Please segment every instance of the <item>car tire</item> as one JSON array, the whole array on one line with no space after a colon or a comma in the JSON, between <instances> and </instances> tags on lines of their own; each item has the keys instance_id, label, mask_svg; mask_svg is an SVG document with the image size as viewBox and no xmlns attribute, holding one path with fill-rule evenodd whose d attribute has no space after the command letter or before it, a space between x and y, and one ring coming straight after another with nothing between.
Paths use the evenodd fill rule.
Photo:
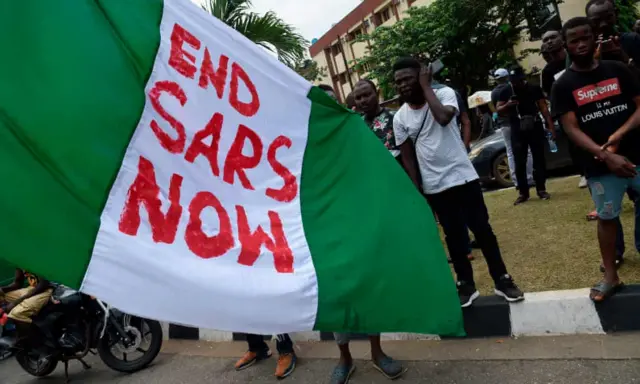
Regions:
<instances>
[{"instance_id":1,"label":"car tire","mask_svg":"<svg viewBox=\"0 0 640 384\"><path fill-rule=\"evenodd\" d=\"M493 160L492 167L492 175L496 183L501 187L506 188L514 186L513 182L511 179L510 170L508 162L508 158L506 152L502 152Z\"/></svg>"}]
</instances>

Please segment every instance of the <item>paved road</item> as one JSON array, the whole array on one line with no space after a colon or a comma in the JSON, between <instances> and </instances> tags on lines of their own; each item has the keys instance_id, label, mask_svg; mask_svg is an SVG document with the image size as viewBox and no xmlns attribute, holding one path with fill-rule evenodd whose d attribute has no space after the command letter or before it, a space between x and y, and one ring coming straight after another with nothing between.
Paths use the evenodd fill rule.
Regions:
<instances>
[{"instance_id":1,"label":"paved road","mask_svg":"<svg viewBox=\"0 0 640 384\"><path fill-rule=\"evenodd\" d=\"M462 384L483 384L490 383L513 384L555 384L640 383L640 360L559 360L549 361L541 360L529 361L513 360L511 361L470 361L414 362L408 363L409 372L397 383ZM242 372L233 372L233 359L192 356L170 355L165 354L160 356L154 365L146 370L134 375L126 376L110 371L94 359L89 361L96 364L93 369L83 372L79 364L72 364L72 383L155 384L206 383L223 384L250 383L273 383L278 382L272 377L275 360L268 361ZM299 367L290 378L282 382L300 384L327 383L327 379L335 361L323 359L301 360ZM0 383L9 384L64 383L62 370L58 369L51 378L43 380L36 380L23 373L14 361L0 362ZM358 368L350 383L388 383L368 362L361 360L356 363Z\"/></svg>"}]
</instances>

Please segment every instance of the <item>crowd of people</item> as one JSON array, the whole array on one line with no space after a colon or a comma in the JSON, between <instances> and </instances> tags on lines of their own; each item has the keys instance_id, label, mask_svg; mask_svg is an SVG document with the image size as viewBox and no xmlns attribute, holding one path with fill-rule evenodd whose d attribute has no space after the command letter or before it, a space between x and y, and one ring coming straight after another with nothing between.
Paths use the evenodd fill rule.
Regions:
<instances>
[{"instance_id":1,"label":"crowd of people","mask_svg":"<svg viewBox=\"0 0 640 384\"><path fill-rule=\"evenodd\" d=\"M640 252L640 166L640 42L640 36L637 32L619 33L616 8L613 0L589 0L585 10L586 16L569 19L560 31L549 31L543 35L541 51L547 63L541 74L541 87L530 83L519 66L495 71L494 78L497 84L491 95L497 114L496 127L502 131L518 196L513 205L525 204L530 198L530 187L535 186L539 199L548 200L552 197L546 189L545 154L545 134L556 137L556 125L565 132L571 143L571 157L583 176L594 204L602 263L603 279L592 288L590 298L601 303L624 287L616 271L623 262L624 242L620 213L625 194L635 203L635 244ZM426 199L443 230L446 244L456 277L460 306L469 308L480 295L476 288L470 254L469 230L474 234L477 245L482 251L495 286L495 293L510 302L523 301L524 296L505 266L497 238L491 226L478 175L468 157L470 142L470 121L465 102L455 90L434 80L432 69L412 57L402 57L393 64L393 79L402 104L397 113L381 106L376 85L370 80L359 80L347 100L347 107L357 112ZM51 297L50 282L18 269L13 284L0 288L0 300L9 303L5 309L11 319L24 327ZM389 379L399 378L405 371L404 366L383 352L379 334L369 334L373 366ZM346 384L356 368L348 348L352 334L334 333L340 352L340 359L331 376L331 384ZM297 360L293 342L288 334L276 336L278 357L275 375L284 379L294 371ZM243 370L272 355L262 335L247 334L248 351L235 365L236 370ZM331 86L321 85L330 97L337 98ZM481 113L489 125L490 111L486 108ZM640 30L640 23L635 23L634 30Z\"/></svg>"}]
</instances>

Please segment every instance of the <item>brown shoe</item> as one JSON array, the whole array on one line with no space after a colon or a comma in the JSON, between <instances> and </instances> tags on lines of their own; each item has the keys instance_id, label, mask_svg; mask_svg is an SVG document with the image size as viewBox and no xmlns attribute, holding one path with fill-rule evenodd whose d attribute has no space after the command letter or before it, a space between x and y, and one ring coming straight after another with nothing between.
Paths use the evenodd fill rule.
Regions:
<instances>
[{"instance_id":1,"label":"brown shoe","mask_svg":"<svg viewBox=\"0 0 640 384\"><path fill-rule=\"evenodd\" d=\"M279 356L276 368L275 375L278 379L283 379L290 375L294 370L296 366L297 358L295 353L286 353Z\"/></svg>"},{"instance_id":2,"label":"brown shoe","mask_svg":"<svg viewBox=\"0 0 640 384\"><path fill-rule=\"evenodd\" d=\"M272 355L269 349L261 352L257 352L247 351L242 358L241 358L235 363L235 367L236 371L240 371L245 369L251 366L257 362L268 358Z\"/></svg>"}]
</instances>

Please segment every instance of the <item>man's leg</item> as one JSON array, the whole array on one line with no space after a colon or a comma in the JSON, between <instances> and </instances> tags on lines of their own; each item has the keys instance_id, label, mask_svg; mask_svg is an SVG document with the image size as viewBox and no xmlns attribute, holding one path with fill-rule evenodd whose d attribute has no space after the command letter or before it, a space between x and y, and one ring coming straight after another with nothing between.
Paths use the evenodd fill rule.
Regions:
<instances>
[{"instance_id":1,"label":"man's leg","mask_svg":"<svg viewBox=\"0 0 640 384\"><path fill-rule=\"evenodd\" d=\"M293 372L296 366L297 357L294 351L293 342L288 334L280 334L276 336L276 343L279 356L276 369L275 376L280 379L287 377Z\"/></svg>"},{"instance_id":2,"label":"man's leg","mask_svg":"<svg viewBox=\"0 0 640 384\"><path fill-rule=\"evenodd\" d=\"M349 347L349 344L351 333L334 333L334 338L338 346L340 353L339 362L332 373L330 383L333 384L343 384L348 382L355 369Z\"/></svg>"},{"instance_id":3,"label":"man's leg","mask_svg":"<svg viewBox=\"0 0 640 384\"><path fill-rule=\"evenodd\" d=\"M535 182L533 168L534 170L533 164L533 160L531 150L529 149L527 157L527 175L528 185L530 186L534 184Z\"/></svg>"},{"instance_id":4,"label":"man's leg","mask_svg":"<svg viewBox=\"0 0 640 384\"><path fill-rule=\"evenodd\" d=\"M637 251L640 252L640 193L636 192L631 186L627 191L629 197L634 203L634 214L635 218L634 227L634 240L635 246Z\"/></svg>"},{"instance_id":5,"label":"man's leg","mask_svg":"<svg viewBox=\"0 0 640 384\"><path fill-rule=\"evenodd\" d=\"M592 289L590 297L595 301L602 301L616 292L620 286L619 277L617 273L616 262L616 240L618 229L616 221L620 213L622 201L625 191L630 183L629 179L620 178L611 174L601 176L588 179L589 186L598 214L598 240L604 268L604 281L599 283Z\"/></svg>"},{"instance_id":6,"label":"man's leg","mask_svg":"<svg viewBox=\"0 0 640 384\"><path fill-rule=\"evenodd\" d=\"M257 362L269 358L271 355L268 345L264 341L262 335L250 334L245 334L249 349L245 354L245 355L238 360L235 365L235 369L238 371L245 369L251 366Z\"/></svg>"},{"instance_id":7,"label":"man's leg","mask_svg":"<svg viewBox=\"0 0 640 384\"><path fill-rule=\"evenodd\" d=\"M512 134L512 144L514 153L516 178L518 181L518 189L520 197L516 201L516 205L526 201L529 197L529 187L527 179L526 166L527 157L529 150L528 141L526 135L514 131Z\"/></svg>"},{"instance_id":8,"label":"man's leg","mask_svg":"<svg viewBox=\"0 0 640 384\"><path fill-rule=\"evenodd\" d=\"M465 197L458 191L463 187L457 186L436 194L427 195L427 199L432 209L438 216L445 235L445 239L458 281L458 291L462 307L468 307L479 295L475 287L472 265L467 257L469 244L468 239L467 225L460 199Z\"/></svg>"},{"instance_id":9,"label":"man's leg","mask_svg":"<svg viewBox=\"0 0 640 384\"><path fill-rule=\"evenodd\" d=\"M17 305L8 315L9 319L26 324L31 324L33 316L37 315L40 311L49 301L51 296L52 290L47 290L47 291L24 300ZM9 297L12 292L6 296Z\"/></svg>"},{"instance_id":10,"label":"man's leg","mask_svg":"<svg viewBox=\"0 0 640 384\"><path fill-rule=\"evenodd\" d=\"M507 157L508 159L508 163L510 170L510 175L513 183L517 189L518 183L515 172L516 168L515 161L512 144L511 135L511 128L509 125L501 126L501 131L505 144Z\"/></svg>"},{"instance_id":11,"label":"man's leg","mask_svg":"<svg viewBox=\"0 0 640 384\"><path fill-rule=\"evenodd\" d=\"M535 130L528 133L529 138L528 140L533 159L534 175L538 196L543 199L549 199L550 197L546 192L546 168L545 149L546 151L544 132L542 124L537 124Z\"/></svg>"},{"instance_id":12,"label":"man's leg","mask_svg":"<svg viewBox=\"0 0 640 384\"><path fill-rule=\"evenodd\" d=\"M489 221L489 215L484 200L481 187L479 181L475 181L464 185L464 195L460 200L462 203L468 225L474 234L482 250L490 272L495 284L495 293L512 302L523 300L524 296L522 292L515 284L512 278L508 273L501 254L497 239L493 231Z\"/></svg>"},{"instance_id":13,"label":"man's leg","mask_svg":"<svg viewBox=\"0 0 640 384\"><path fill-rule=\"evenodd\" d=\"M385 376L389 379L393 380L398 378L404 374L405 370L401 364L385 354L382 350L380 334L371 334L369 338L371 346L371 350L372 360L375 368L381 372Z\"/></svg>"}]
</instances>

